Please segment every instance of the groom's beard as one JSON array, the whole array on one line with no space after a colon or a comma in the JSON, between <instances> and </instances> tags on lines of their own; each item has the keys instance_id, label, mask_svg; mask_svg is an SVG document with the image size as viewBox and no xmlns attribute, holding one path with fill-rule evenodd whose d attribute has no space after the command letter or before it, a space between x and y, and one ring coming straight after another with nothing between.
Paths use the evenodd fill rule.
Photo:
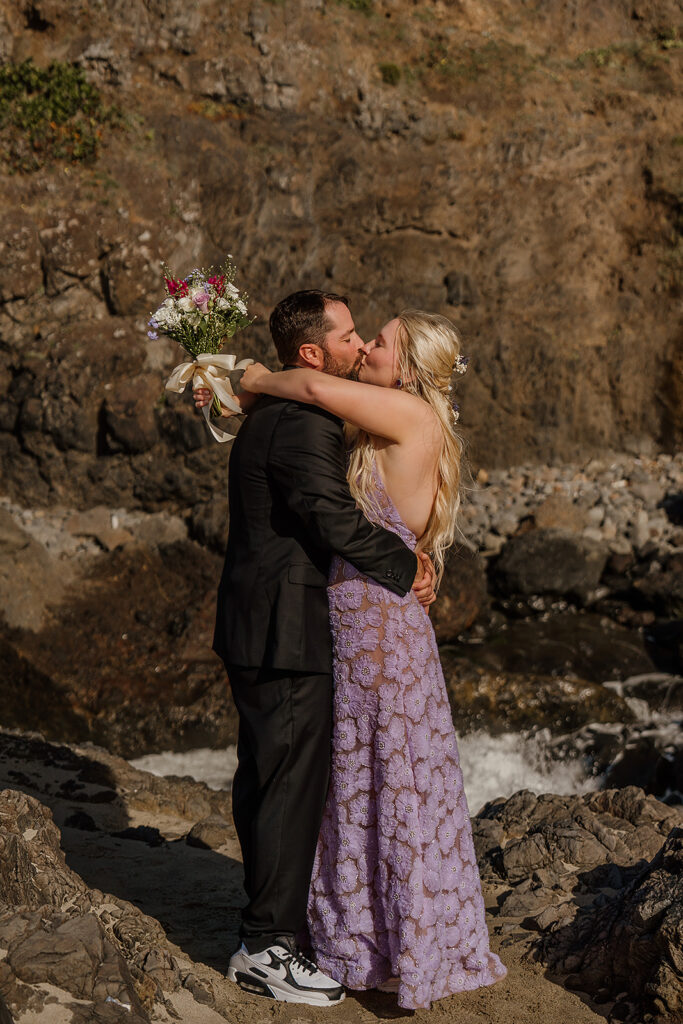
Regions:
<instances>
[{"instance_id":1,"label":"groom's beard","mask_svg":"<svg viewBox=\"0 0 683 1024\"><path fill-rule=\"evenodd\" d=\"M360 354L354 363L350 368L344 365L337 360L325 349L323 349L323 372L344 379L356 381L359 379L359 374L362 364L364 356Z\"/></svg>"}]
</instances>

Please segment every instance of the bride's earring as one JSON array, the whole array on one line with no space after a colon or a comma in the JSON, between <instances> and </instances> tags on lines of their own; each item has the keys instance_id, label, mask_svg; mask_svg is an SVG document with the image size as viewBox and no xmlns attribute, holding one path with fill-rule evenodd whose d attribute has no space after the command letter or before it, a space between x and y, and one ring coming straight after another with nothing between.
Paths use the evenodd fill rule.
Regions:
<instances>
[{"instance_id":1,"label":"bride's earring","mask_svg":"<svg viewBox=\"0 0 683 1024\"><path fill-rule=\"evenodd\" d=\"M396 386L397 388L401 388L403 384L402 378L399 377L396 382Z\"/></svg>"}]
</instances>

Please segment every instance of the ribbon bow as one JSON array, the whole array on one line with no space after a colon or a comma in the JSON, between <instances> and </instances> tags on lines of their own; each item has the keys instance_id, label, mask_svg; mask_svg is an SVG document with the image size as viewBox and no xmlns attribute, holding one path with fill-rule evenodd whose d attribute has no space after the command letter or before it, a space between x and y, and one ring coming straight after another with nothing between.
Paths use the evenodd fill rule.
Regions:
<instances>
[{"instance_id":1,"label":"ribbon bow","mask_svg":"<svg viewBox=\"0 0 683 1024\"><path fill-rule=\"evenodd\" d=\"M191 361L184 362L175 367L165 385L166 389L179 393L183 392L187 384L191 381L193 389L204 386L210 389L218 398L222 405L239 414L241 409L234 396L234 392L228 375L231 371L244 369L252 363L253 359L244 359L237 362L235 354L218 354L204 353L198 355ZM234 435L212 424L210 415L211 403L203 407L202 412L210 431L216 440L222 443L233 439Z\"/></svg>"}]
</instances>

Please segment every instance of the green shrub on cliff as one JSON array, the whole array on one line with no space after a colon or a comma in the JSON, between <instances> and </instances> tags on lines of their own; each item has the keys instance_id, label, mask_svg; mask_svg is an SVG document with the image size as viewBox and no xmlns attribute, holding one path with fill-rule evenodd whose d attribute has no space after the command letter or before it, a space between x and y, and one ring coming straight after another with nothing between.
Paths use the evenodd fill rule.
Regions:
<instances>
[{"instance_id":1,"label":"green shrub on cliff","mask_svg":"<svg viewBox=\"0 0 683 1024\"><path fill-rule=\"evenodd\" d=\"M337 0L337 2L353 10L360 11L366 14L370 14L372 12L374 4L374 0Z\"/></svg>"},{"instance_id":2,"label":"green shrub on cliff","mask_svg":"<svg viewBox=\"0 0 683 1024\"><path fill-rule=\"evenodd\" d=\"M395 63L380 63L378 66L383 82L389 85L396 86L399 82L401 78L401 69Z\"/></svg>"},{"instance_id":3,"label":"green shrub on cliff","mask_svg":"<svg viewBox=\"0 0 683 1024\"><path fill-rule=\"evenodd\" d=\"M119 116L115 108L104 106L98 89L87 82L81 69L69 63L54 61L46 68L40 68L29 59L20 64L6 64L0 67L0 145L4 161L15 171L33 171L54 160L65 160L71 162L91 162L96 158L103 126L117 120Z\"/></svg>"}]
</instances>

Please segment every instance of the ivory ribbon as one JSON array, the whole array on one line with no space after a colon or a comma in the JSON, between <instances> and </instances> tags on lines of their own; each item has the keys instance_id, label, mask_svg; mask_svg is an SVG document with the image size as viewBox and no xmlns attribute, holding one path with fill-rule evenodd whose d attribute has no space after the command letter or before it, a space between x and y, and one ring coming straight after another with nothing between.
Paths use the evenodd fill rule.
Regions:
<instances>
[{"instance_id":1,"label":"ivory ribbon","mask_svg":"<svg viewBox=\"0 0 683 1024\"><path fill-rule=\"evenodd\" d=\"M193 390L202 387L207 387L217 396L222 405L236 413L240 413L241 409L234 396L234 392L228 375L231 371L243 369L253 363L253 359L244 359L237 362L234 353L225 355L206 353L199 355L191 361L184 362L175 367L165 386L169 390L181 394L191 380ZM203 407L202 412L210 431L216 440L222 443L233 439L234 435L216 426L211 420L211 403Z\"/></svg>"}]
</instances>

